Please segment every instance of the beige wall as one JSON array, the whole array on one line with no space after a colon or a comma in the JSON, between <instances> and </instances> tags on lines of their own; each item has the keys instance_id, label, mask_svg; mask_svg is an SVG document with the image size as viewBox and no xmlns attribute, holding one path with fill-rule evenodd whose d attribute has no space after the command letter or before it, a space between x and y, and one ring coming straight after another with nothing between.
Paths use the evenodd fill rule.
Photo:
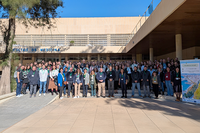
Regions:
<instances>
[{"instance_id":1,"label":"beige wall","mask_svg":"<svg viewBox=\"0 0 200 133\"><path fill-rule=\"evenodd\" d=\"M130 50L140 41L152 31L160 24L169 16L179 7L187 0L162 0L160 3L153 12L147 20L142 26L139 30L127 45L126 48L126 52L128 52ZM134 41L134 45L133 43Z\"/></svg>"},{"instance_id":2,"label":"beige wall","mask_svg":"<svg viewBox=\"0 0 200 133\"><path fill-rule=\"evenodd\" d=\"M32 27L28 29L28 32L26 32L27 30L22 24L18 23L16 25L16 35L19 34L29 35L32 34L124 34L131 33L133 29L138 22L140 18L141 17L99 17L95 18L57 18L55 19L57 28L51 30L47 30L47 28L41 28L36 29Z\"/></svg>"}]
</instances>

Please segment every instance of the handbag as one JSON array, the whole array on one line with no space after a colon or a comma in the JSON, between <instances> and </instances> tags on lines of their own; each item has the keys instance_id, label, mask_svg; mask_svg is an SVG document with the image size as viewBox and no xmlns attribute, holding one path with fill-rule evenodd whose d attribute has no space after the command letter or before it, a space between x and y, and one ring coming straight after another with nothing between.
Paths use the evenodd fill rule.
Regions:
<instances>
[{"instance_id":1,"label":"handbag","mask_svg":"<svg viewBox=\"0 0 200 133\"><path fill-rule=\"evenodd\" d=\"M63 85L67 85L67 81L62 82L65 84Z\"/></svg>"}]
</instances>

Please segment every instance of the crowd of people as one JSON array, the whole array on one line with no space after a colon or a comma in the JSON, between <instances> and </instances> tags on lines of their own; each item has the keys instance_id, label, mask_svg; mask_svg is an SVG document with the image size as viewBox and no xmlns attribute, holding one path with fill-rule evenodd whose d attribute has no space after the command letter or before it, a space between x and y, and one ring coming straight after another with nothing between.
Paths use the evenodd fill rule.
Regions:
<instances>
[{"instance_id":1,"label":"crowd of people","mask_svg":"<svg viewBox=\"0 0 200 133\"><path fill-rule=\"evenodd\" d=\"M26 94L27 90L30 90L30 99L32 96L36 97L37 90L39 90L39 96L44 95L48 93L59 95L59 99L63 99L63 95L69 98L71 93L73 98L79 98L80 94L80 89L83 88L83 97L87 97L88 89L91 89L91 97L95 97L99 98L101 95L104 99L106 97L105 90L108 89L108 97L114 97L114 93L118 93L118 89L121 88L122 92L121 98L127 98L127 89L132 89L132 97L134 97L135 88L137 89L140 97L147 97L151 98L151 92L154 92L156 100L159 94L164 95L165 89L167 89L167 95L170 96L176 96L176 101L180 101L181 93L181 84L180 63L177 58L173 59L168 58L152 61L137 62L135 61L121 61L123 62L109 60L109 62L99 61L95 61L87 62L84 60L77 62L65 61L61 64L60 62L53 62L49 61L35 62L25 65L19 64L14 75L17 83L16 96L20 97ZM143 94L141 94L141 89L143 89Z\"/></svg>"}]
</instances>

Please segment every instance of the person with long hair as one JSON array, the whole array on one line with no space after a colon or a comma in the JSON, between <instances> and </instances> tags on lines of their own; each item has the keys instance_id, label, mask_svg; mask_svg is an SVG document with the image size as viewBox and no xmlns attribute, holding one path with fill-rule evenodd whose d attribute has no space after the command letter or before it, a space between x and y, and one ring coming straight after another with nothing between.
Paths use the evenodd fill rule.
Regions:
<instances>
[{"instance_id":1,"label":"person with long hair","mask_svg":"<svg viewBox=\"0 0 200 133\"><path fill-rule=\"evenodd\" d=\"M121 85L122 93L122 94L121 98L125 98L123 97L127 98L127 88L126 88L128 81L128 77L126 73L124 73L124 69L122 69L120 70L119 79L119 85Z\"/></svg>"},{"instance_id":2,"label":"person with long hair","mask_svg":"<svg viewBox=\"0 0 200 133\"><path fill-rule=\"evenodd\" d=\"M176 95L176 101L180 102L178 101L180 101L181 93L182 93L181 86L181 76L179 67L176 67L175 71L173 75L172 85L174 86L174 91Z\"/></svg>"},{"instance_id":3,"label":"person with long hair","mask_svg":"<svg viewBox=\"0 0 200 133\"><path fill-rule=\"evenodd\" d=\"M151 84L155 95L155 99L158 99L159 90L160 84L160 78L154 70L152 77L151 82Z\"/></svg>"},{"instance_id":4,"label":"person with long hair","mask_svg":"<svg viewBox=\"0 0 200 133\"><path fill-rule=\"evenodd\" d=\"M96 96L96 85L97 87L96 80L95 76L96 78L94 70L92 70L90 76L90 84L91 92L91 96L94 97Z\"/></svg>"},{"instance_id":5,"label":"person with long hair","mask_svg":"<svg viewBox=\"0 0 200 133\"><path fill-rule=\"evenodd\" d=\"M80 88L83 82L82 73L80 69L81 68L77 68L75 75L74 74L73 82L75 94L74 98L79 98L80 92Z\"/></svg>"},{"instance_id":6,"label":"person with long hair","mask_svg":"<svg viewBox=\"0 0 200 133\"><path fill-rule=\"evenodd\" d=\"M55 88L56 93L55 91L56 95L58 95L57 89L58 90L57 82L58 70L57 72L56 67L54 64L51 71L50 70L50 75L49 88L47 89L50 89L53 96L53 91Z\"/></svg>"},{"instance_id":7,"label":"person with long hair","mask_svg":"<svg viewBox=\"0 0 200 133\"><path fill-rule=\"evenodd\" d=\"M22 71L23 75L23 83L22 88L23 94L26 94L26 90L28 82L28 77L27 76L30 70L26 69L28 68L28 66L24 66L24 70Z\"/></svg>"}]
</instances>

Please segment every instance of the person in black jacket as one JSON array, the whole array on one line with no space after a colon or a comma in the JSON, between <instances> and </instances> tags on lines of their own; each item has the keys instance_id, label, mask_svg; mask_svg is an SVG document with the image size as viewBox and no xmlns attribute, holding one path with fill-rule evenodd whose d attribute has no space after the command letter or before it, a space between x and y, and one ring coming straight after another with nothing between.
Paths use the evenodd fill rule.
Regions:
<instances>
[{"instance_id":1,"label":"person in black jacket","mask_svg":"<svg viewBox=\"0 0 200 133\"><path fill-rule=\"evenodd\" d=\"M73 95L74 98L74 92L75 94L73 87L73 81L74 75L73 68L71 67L69 72L66 73L65 76L66 74L66 79L68 87L68 97L67 95L68 99L70 96L70 92L72 89Z\"/></svg>"},{"instance_id":2,"label":"person in black jacket","mask_svg":"<svg viewBox=\"0 0 200 133\"><path fill-rule=\"evenodd\" d=\"M112 68L112 66L110 66L108 71L107 74L108 84L108 88L109 96L107 97L114 97L114 82L115 76L115 72Z\"/></svg>"},{"instance_id":3,"label":"person in black jacket","mask_svg":"<svg viewBox=\"0 0 200 133\"><path fill-rule=\"evenodd\" d=\"M142 97L141 95L140 86L140 81L141 77L140 72L137 71L137 67L135 65L134 70L131 75L132 81L132 97L134 97L135 86L136 88L136 85L139 93L139 96Z\"/></svg>"},{"instance_id":4,"label":"person in black jacket","mask_svg":"<svg viewBox=\"0 0 200 133\"><path fill-rule=\"evenodd\" d=\"M160 84L160 89L162 89L161 92L162 90L162 95L164 95L165 89L163 81L164 76L165 72L160 68L158 70L158 76L160 76L161 86Z\"/></svg>"},{"instance_id":5,"label":"person in black jacket","mask_svg":"<svg viewBox=\"0 0 200 133\"><path fill-rule=\"evenodd\" d=\"M129 80L127 85L127 89L131 89L132 81L131 77L132 69L133 68L131 68L129 63L127 63L126 73L128 77L128 81Z\"/></svg>"},{"instance_id":6,"label":"person in black jacket","mask_svg":"<svg viewBox=\"0 0 200 133\"><path fill-rule=\"evenodd\" d=\"M175 72L174 71L172 78L173 76L172 80L173 78L172 83L173 87L174 85L174 91L176 95L176 101L180 101L180 97L182 92L181 85L181 76L180 72L179 67L176 67Z\"/></svg>"},{"instance_id":7,"label":"person in black jacket","mask_svg":"<svg viewBox=\"0 0 200 133\"><path fill-rule=\"evenodd\" d=\"M30 86L30 99L32 96L34 92L34 97L36 97L36 92L39 76L39 71L36 71L36 66L33 66L32 71L29 72L28 77L29 82Z\"/></svg>"},{"instance_id":8,"label":"person in black jacket","mask_svg":"<svg viewBox=\"0 0 200 133\"><path fill-rule=\"evenodd\" d=\"M151 98L150 95L150 91L149 87L151 78L150 73L151 72L147 71L147 67L145 66L144 65L144 69L141 73L141 78L142 84L144 91L144 99L146 96L146 92L147 90L148 97Z\"/></svg>"}]
</instances>

